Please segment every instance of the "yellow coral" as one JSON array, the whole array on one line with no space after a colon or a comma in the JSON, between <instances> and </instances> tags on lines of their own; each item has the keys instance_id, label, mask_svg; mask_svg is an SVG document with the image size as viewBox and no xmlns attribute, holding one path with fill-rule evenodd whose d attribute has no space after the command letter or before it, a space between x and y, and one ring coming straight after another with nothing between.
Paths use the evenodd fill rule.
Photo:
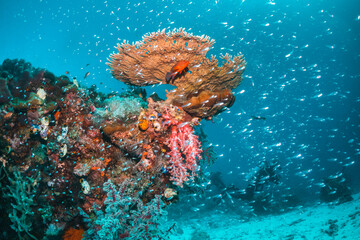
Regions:
<instances>
[{"instance_id":1,"label":"yellow coral","mask_svg":"<svg viewBox=\"0 0 360 240\"><path fill-rule=\"evenodd\" d=\"M149 121L145 118L141 118L140 120L139 118L139 123L138 125L140 130L142 131L146 131L148 129L149 125Z\"/></svg>"}]
</instances>

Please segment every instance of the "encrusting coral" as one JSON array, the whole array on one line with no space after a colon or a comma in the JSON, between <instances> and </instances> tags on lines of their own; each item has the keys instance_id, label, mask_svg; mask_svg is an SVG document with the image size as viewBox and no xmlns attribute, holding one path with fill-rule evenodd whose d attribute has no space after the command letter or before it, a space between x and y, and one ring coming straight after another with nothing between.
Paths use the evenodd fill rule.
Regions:
<instances>
[{"instance_id":1,"label":"encrusting coral","mask_svg":"<svg viewBox=\"0 0 360 240\"><path fill-rule=\"evenodd\" d=\"M207 91L208 98L203 103L208 107L196 111L194 106L189 113L192 115L203 118L212 116L218 113L225 107L230 107L234 100L234 97L230 90L237 87L242 80L242 74L246 65L242 55L233 57L227 54L221 57L224 61L220 67L218 61L213 55L210 59L205 56L215 42L207 36L195 36L186 32L181 28L167 33L163 30L145 35L142 41L130 45L126 40L123 44L116 46L119 52L111 55L108 63L115 78L128 84L139 86L143 86L162 83L168 83L177 87L175 90L167 93L167 103L176 105L182 107L187 104L191 104L190 99L203 91ZM173 76L172 81L167 81L166 77L169 72L173 70L173 66L184 61L189 61L186 65L189 71L182 71L180 74ZM228 97L224 98L218 93L226 90ZM211 106L207 100L211 98L216 99Z\"/></svg>"}]
</instances>

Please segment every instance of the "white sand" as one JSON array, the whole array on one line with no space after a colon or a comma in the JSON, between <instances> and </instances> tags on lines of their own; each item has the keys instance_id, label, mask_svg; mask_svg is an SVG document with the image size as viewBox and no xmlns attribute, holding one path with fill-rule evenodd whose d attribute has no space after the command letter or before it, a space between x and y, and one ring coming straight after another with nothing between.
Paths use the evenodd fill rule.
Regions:
<instances>
[{"instance_id":1,"label":"white sand","mask_svg":"<svg viewBox=\"0 0 360 240\"><path fill-rule=\"evenodd\" d=\"M171 239L195 240L218 239L260 239L264 240L269 239L283 240L312 239L320 240L333 239L360 239L360 194L356 194L353 201L341 204L342 205L323 204L312 207L305 207L298 209L276 216L272 215L260 217L254 217L244 223L240 216L225 214L213 214L205 216L201 216L197 219L186 220L178 222L179 230Z\"/></svg>"}]
</instances>

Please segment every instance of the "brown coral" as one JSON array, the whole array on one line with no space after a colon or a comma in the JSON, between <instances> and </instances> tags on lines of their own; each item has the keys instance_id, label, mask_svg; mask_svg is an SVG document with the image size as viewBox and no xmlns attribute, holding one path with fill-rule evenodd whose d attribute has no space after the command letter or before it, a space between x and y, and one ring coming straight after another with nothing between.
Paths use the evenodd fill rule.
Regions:
<instances>
[{"instance_id":1,"label":"brown coral","mask_svg":"<svg viewBox=\"0 0 360 240\"><path fill-rule=\"evenodd\" d=\"M120 123L114 122L108 122L105 124L103 124L101 128L104 134L108 136L112 135L114 132L118 131L122 131L122 132L130 130L125 126L126 125Z\"/></svg>"},{"instance_id":2,"label":"brown coral","mask_svg":"<svg viewBox=\"0 0 360 240\"><path fill-rule=\"evenodd\" d=\"M167 94L167 102L175 105L182 106L194 96L206 90L216 93L227 89L228 92L238 86L242 79L242 74L245 68L245 62L242 55L233 57L227 54L220 57L224 60L221 67L218 61L213 55L210 59L206 58L207 53L215 41L206 36L195 36L184 31L185 30L181 28L167 33L163 30L143 36L143 40L132 45L127 42L117 46L119 53L111 55L108 63L115 78L131 85L143 86L160 83L166 84L165 76L172 68L177 63L182 60L189 60L188 71L180 75L177 80L172 82L177 88ZM204 113L200 110L196 111L196 116L201 117L206 117L217 114L222 108L214 107L212 111ZM190 114L195 111L189 111Z\"/></svg>"},{"instance_id":3,"label":"brown coral","mask_svg":"<svg viewBox=\"0 0 360 240\"><path fill-rule=\"evenodd\" d=\"M213 92L208 90L202 91L197 95L192 97L186 102L184 103L183 108L184 110L193 116L200 117L209 117L214 115L219 112L225 107L231 107L235 100L235 98L232 93L229 89L225 89L221 91Z\"/></svg>"}]
</instances>

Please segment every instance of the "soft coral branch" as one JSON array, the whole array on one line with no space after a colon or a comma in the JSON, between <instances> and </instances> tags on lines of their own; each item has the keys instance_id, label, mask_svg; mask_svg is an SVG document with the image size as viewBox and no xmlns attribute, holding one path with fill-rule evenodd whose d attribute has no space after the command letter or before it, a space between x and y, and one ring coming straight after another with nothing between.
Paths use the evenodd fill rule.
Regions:
<instances>
[{"instance_id":1,"label":"soft coral branch","mask_svg":"<svg viewBox=\"0 0 360 240\"><path fill-rule=\"evenodd\" d=\"M188 181L190 176L192 177L196 175L197 164L197 160L201 160L201 146L197 136L194 135L194 131L192 127L187 123L183 124L179 124L178 126L172 126L172 131L170 139L170 172L171 176L170 180L174 182L178 186L182 187L184 182Z\"/></svg>"}]
</instances>

